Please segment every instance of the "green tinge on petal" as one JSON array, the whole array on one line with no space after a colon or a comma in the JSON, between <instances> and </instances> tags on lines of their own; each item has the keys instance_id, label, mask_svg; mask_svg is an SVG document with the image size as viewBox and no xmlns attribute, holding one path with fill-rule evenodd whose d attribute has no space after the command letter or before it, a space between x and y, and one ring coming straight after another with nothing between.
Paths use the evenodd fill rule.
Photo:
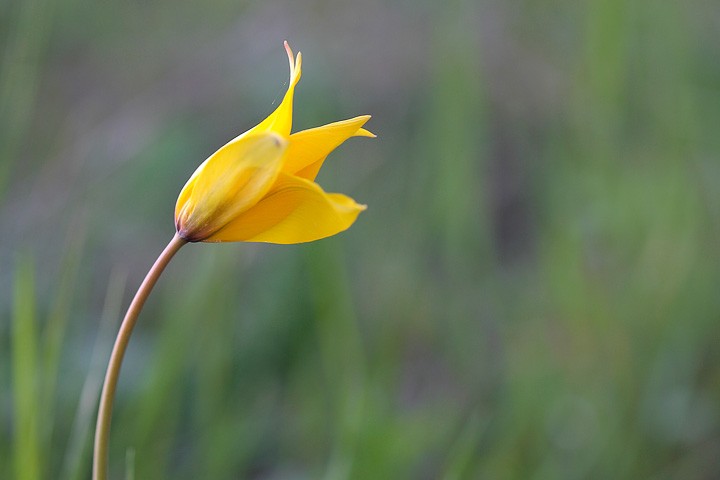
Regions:
<instances>
[{"instance_id":1,"label":"green tinge on petal","mask_svg":"<svg viewBox=\"0 0 720 480\"><path fill-rule=\"evenodd\" d=\"M176 207L176 227L182 237L191 241L201 241L220 229L234 218L257 203L268 191L272 186L279 173L287 147L287 141L275 133L263 133L244 137L232 141L217 151L198 168L181 192Z\"/></svg>"},{"instance_id":2,"label":"green tinge on petal","mask_svg":"<svg viewBox=\"0 0 720 480\"><path fill-rule=\"evenodd\" d=\"M372 133L361 127L371 118L368 114L295 133L290 136L290 144L288 148L288 153L283 166L283 172L309 179L314 180L327 155L349 138L355 136L375 137Z\"/></svg>"},{"instance_id":3,"label":"green tinge on petal","mask_svg":"<svg viewBox=\"0 0 720 480\"><path fill-rule=\"evenodd\" d=\"M289 244L308 242L334 235L350 227L357 217L366 207L357 203L351 198L341 194L329 194L323 191L320 186L313 182L284 173L280 173L275 184L264 198L250 209L238 216L206 240L210 242L221 242L244 241Z\"/></svg>"}]
</instances>

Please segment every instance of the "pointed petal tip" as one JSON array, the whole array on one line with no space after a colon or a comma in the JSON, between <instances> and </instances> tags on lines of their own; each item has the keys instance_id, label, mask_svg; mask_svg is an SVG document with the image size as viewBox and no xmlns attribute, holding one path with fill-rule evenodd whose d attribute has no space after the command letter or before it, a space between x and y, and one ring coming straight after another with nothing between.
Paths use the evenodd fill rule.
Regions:
<instances>
[{"instance_id":1,"label":"pointed petal tip","mask_svg":"<svg viewBox=\"0 0 720 480\"><path fill-rule=\"evenodd\" d=\"M355 136L359 136L371 138L377 138L377 135L363 128L360 128L355 134Z\"/></svg>"},{"instance_id":2,"label":"pointed petal tip","mask_svg":"<svg viewBox=\"0 0 720 480\"><path fill-rule=\"evenodd\" d=\"M299 79L299 75L302 62L302 56L301 52L298 52L296 57L287 40L284 40L283 44L287 54L289 62L291 75L291 82L293 78ZM297 77L295 76L297 72Z\"/></svg>"},{"instance_id":3,"label":"pointed petal tip","mask_svg":"<svg viewBox=\"0 0 720 480\"><path fill-rule=\"evenodd\" d=\"M378 136L364 128L359 128L357 132L353 136L358 136L372 138L376 138ZM362 121L362 125L368 122L372 117L371 115L362 115L354 118Z\"/></svg>"},{"instance_id":4,"label":"pointed petal tip","mask_svg":"<svg viewBox=\"0 0 720 480\"><path fill-rule=\"evenodd\" d=\"M355 117L345 120L347 122L358 122L360 126L361 126L368 122L372 117L371 115L359 115Z\"/></svg>"},{"instance_id":5,"label":"pointed petal tip","mask_svg":"<svg viewBox=\"0 0 720 480\"><path fill-rule=\"evenodd\" d=\"M294 54L287 40L284 40L283 44L292 65L294 62Z\"/></svg>"}]
</instances>

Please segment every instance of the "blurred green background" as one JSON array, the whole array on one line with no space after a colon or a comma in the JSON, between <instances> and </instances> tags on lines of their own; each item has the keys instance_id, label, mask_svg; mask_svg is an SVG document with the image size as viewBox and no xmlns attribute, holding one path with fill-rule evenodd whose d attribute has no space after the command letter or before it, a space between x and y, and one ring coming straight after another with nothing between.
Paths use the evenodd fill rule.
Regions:
<instances>
[{"instance_id":1,"label":"blurred green background","mask_svg":"<svg viewBox=\"0 0 720 480\"><path fill-rule=\"evenodd\" d=\"M26 0L0 4L0 479L88 479L97 394L118 322L148 267L174 233L172 215L177 193L196 166L218 147L264 118L283 96L289 73L282 40L304 53L303 78L296 93L295 130L368 113L378 140L351 139L330 157L318 180L327 190L346 193L369 206L349 232L309 245L197 244L183 248L166 272L142 314L122 370L112 432L112 478L161 479L720 479L720 3L713 0L451 1L134 1Z\"/></svg>"}]
</instances>

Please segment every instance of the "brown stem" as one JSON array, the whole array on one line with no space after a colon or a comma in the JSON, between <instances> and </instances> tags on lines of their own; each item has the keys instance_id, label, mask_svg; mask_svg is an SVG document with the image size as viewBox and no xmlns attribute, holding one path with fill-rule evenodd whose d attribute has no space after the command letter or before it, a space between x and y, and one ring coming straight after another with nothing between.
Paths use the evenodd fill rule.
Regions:
<instances>
[{"instance_id":1,"label":"brown stem","mask_svg":"<svg viewBox=\"0 0 720 480\"><path fill-rule=\"evenodd\" d=\"M139 314L145 302L161 274L172 258L187 241L176 234L157 259L147 274L131 303L120 327L110 358L101 395L95 435L93 466L93 480L106 480L108 475L108 457L109 435L114 397L124 355Z\"/></svg>"}]
</instances>

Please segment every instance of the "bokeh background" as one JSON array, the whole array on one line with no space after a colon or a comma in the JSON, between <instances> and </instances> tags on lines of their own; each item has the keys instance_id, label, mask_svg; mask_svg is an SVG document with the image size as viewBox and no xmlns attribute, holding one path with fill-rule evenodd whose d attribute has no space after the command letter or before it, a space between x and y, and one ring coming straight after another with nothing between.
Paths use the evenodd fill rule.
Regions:
<instances>
[{"instance_id":1,"label":"bokeh background","mask_svg":"<svg viewBox=\"0 0 720 480\"><path fill-rule=\"evenodd\" d=\"M197 244L184 248L169 267L142 314L121 375L112 433L111 460L113 479L716 479L720 474L720 4L716 0L449 1L134 1L26 0L0 4L0 479L88 479L97 394L118 322L147 269L174 232L172 216L177 193L196 166L218 147L264 118L283 96L289 75L282 40L304 53L304 73L296 94L295 130L368 113L377 139L351 139L330 157L318 180L327 190L346 193L369 206L349 232L309 245Z\"/></svg>"}]
</instances>

